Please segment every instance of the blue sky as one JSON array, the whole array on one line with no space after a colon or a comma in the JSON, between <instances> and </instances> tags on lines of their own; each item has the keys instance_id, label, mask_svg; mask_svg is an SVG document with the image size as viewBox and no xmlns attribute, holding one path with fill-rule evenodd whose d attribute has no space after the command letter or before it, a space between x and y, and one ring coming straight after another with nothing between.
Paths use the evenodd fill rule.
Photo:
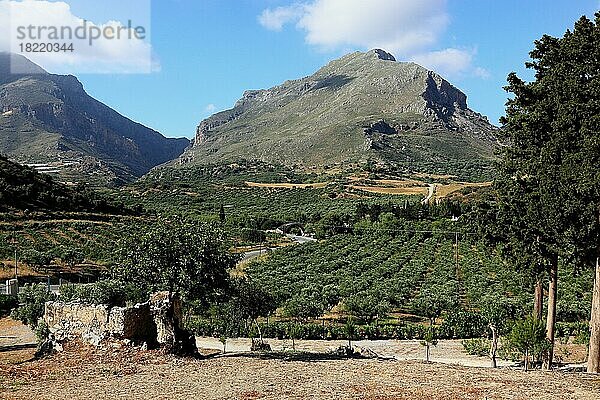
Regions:
<instances>
[{"instance_id":1,"label":"blue sky","mask_svg":"<svg viewBox=\"0 0 600 400\"><path fill-rule=\"evenodd\" d=\"M506 94L502 89L508 72L517 71L522 77L529 77L522 67L535 40L545 33L560 37L582 14L592 18L599 5L598 0L436 0L426 1L404 0L299 0L152 0L152 48L161 68L152 74L83 74L78 76L90 94L132 119L158 130L167 136L193 136L196 125L213 111L230 108L245 90L271 87L284 81L310 75L328 61L354 50L368 50L369 46L385 43L399 60L411 59L436 67L444 76L468 95L470 108L488 116L494 124L503 113ZM359 28L362 24L373 27L366 33ZM351 18L361 18L359 25ZM379 5L381 10L373 10L374 5Z\"/></svg>"}]
</instances>

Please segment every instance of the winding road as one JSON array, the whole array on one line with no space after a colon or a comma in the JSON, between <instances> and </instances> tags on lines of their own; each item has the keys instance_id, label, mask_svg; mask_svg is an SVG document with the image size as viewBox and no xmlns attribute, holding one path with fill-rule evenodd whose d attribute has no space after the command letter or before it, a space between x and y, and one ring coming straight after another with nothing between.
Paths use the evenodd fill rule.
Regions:
<instances>
[{"instance_id":1,"label":"winding road","mask_svg":"<svg viewBox=\"0 0 600 400\"><path fill-rule=\"evenodd\" d=\"M278 248L262 248L264 249L250 251L245 253L240 263L246 262L270 251L276 250ZM286 234L285 236L292 240L297 244L303 244L315 242L318 240L308 236L302 236L290 234Z\"/></svg>"},{"instance_id":2,"label":"winding road","mask_svg":"<svg viewBox=\"0 0 600 400\"><path fill-rule=\"evenodd\" d=\"M422 204L428 204L435 194L437 184L429 184L428 189L428 195L422 202Z\"/></svg>"}]
</instances>

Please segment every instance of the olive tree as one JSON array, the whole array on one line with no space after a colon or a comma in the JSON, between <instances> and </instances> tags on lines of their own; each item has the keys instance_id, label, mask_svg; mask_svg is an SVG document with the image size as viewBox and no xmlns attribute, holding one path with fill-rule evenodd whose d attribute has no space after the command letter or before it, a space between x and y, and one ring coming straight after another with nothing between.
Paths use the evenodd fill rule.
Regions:
<instances>
[{"instance_id":1,"label":"olive tree","mask_svg":"<svg viewBox=\"0 0 600 400\"><path fill-rule=\"evenodd\" d=\"M117 264L112 271L112 278L126 282L134 282L146 293L157 291L168 291L173 295L179 295L184 302L196 302L204 306L217 296L223 295L228 281L228 271L236 266L237 257L229 252L226 237L222 230L210 224L192 222L179 218L160 220L144 230L131 233L119 243L117 255Z\"/></svg>"}]
</instances>

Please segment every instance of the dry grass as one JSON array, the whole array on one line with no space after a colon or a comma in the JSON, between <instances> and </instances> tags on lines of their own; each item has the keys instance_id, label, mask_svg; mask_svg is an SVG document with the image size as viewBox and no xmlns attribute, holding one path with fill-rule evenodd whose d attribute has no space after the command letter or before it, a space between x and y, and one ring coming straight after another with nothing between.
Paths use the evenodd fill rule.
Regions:
<instances>
[{"instance_id":1,"label":"dry grass","mask_svg":"<svg viewBox=\"0 0 600 400\"><path fill-rule=\"evenodd\" d=\"M423 182L410 179L399 180L385 179L380 179L378 180L371 180L358 182L350 186L350 188L372 193L402 195L418 195L427 196L428 192L427 185Z\"/></svg>"},{"instance_id":2,"label":"dry grass","mask_svg":"<svg viewBox=\"0 0 600 400\"><path fill-rule=\"evenodd\" d=\"M110 398L133 399L335 399L363 399L367 400L416 399L446 400L463 399L537 399L560 400L582 399L597 400L600 392L600 377L591 375L519 371L506 369L495 370L407 361L324 359L318 357L238 356L215 358L205 360L179 359L153 352L143 352L128 348L107 347L103 351L79 344L72 344L63 352L46 359L0 369L0 399L105 399Z\"/></svg>"},{"instance_id":3,"label":"dry grass","mask_svg":"<svg viewBox=\"0 0 600 400\"><path fill-rule=\"evenodd\" d=\"M251 187L268 188L274 188L297 189L313 188L317 189L324 188L329 184L328 182L312 183L303 184L299 183L269 183L249 182L245 182L246 185Z\"/></svg>"},{"instance_id":4,"label":"dry grass","mask_svg":"<svg viewBox=\"0 0 600 400\"><path fill-rule=\"evenodd\" d=\"M439 180L448 180L457 178L457 176L453 175L443 175L435 174L419 173L415 173L414 176L420 178L430 179Z\"/></svg>"},{"instance_id":5,"label":"dry grass","mask_svg":"<svg viewBox=\"0 0 600 400\"><path fill-rule=\"evenodd\" d=\"M416 399L446 400L455 399L528 399L569 400L574 399L597 400L600 392L600 376L572 373L545 372L535 371L527 373L512 369L469 368L456 365L428 364L418 361L396 361L345 359L332 358L313 353L285 353L232 355L201 360L176 358L157 351L145 351L110 342L100 349L78 342L65 344L65 351L40 360L31 360L33 350L0 353L0 399L73 399L192 399L363 399L367 400ZM26 339L32 333L23 331L27 328L9 319L0 319L0 335L14 335ZM448 340L449 349L443 350L441 354L460 356ZM207 350L201 354L214 356L219 351ZM309 343L298 342L300 347Z\"/></svg>"},{"instance_id":6,"label":"dry grass","mask_svg":"<svg viewBox=\"0 0 600 400\"><path fill-rule=\"evenodd\" d=\"M471 187L487 187L493 184L490 182L476 183L460 182L456 182L458 183L453 183L445 185L436 185L436 192L435 197L439 199L443 198L447 196L452 193L456 192L464 188Z\"/></svg>"},{"instance_id":7,"label":"dry grass","mask_svg":"<svg viewBox=\"0 0 600 400\"><path fill-rule=\"evenodd\" d=\"M15 275L14 270L14 260L5 260L0 262L0 282L8 279L13 279ZM48 276L34 270L25 264L20 262L19 261L18 268L18 272L19 276L24 277L39 277Z\"/></svg>"},{"instance_id":8,"label":"dry grass","mask_svg":"<svg viewBox=\"0 0 600 400\"><path fill-rule=\"evenodd\" d=\"M372 193L384 194L405 195L420 195L427 196L428 192L428 188L426 187L406 186L408 187L390 187L368 186L363 186L353 185L352 188L358 190L364 191Z\"/></svg>"}]
</instances>

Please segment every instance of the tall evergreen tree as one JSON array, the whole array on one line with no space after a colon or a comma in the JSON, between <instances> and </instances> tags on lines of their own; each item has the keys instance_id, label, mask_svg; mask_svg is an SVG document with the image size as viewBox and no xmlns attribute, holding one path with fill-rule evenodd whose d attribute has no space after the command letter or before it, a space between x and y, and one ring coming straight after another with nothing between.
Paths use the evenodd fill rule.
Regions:
<instances>
[{"instance_id":1,"label":"tall evergreen tree","mask_svg":"<svg viewBox=\"0 0 600 400\"><path fill-rule=\"evenodd\" d=\"M509 75L507 90L515 95L507 104L507 115L503 122L510 145L504 154L499 184L502 202L511 206L520 205L527 229L536 233L535 238L549 262L549 309L547 325L547 337L553 342L554 331L558 257L573 266L596 264L596 280L590 325L591 337L588 372L600 372L600 268L597 261L600 254L599 230L600 200L600 88L600 13L596 13L595 23L583 16L576 24L573 31L567 31L561 39L545 35L535 43L535 48L530 54L532 61L525 65L535 71L535 81L526 83L513 74ZM548 360L552 362L552 349Z\"/></svg>"}]
</instances>

